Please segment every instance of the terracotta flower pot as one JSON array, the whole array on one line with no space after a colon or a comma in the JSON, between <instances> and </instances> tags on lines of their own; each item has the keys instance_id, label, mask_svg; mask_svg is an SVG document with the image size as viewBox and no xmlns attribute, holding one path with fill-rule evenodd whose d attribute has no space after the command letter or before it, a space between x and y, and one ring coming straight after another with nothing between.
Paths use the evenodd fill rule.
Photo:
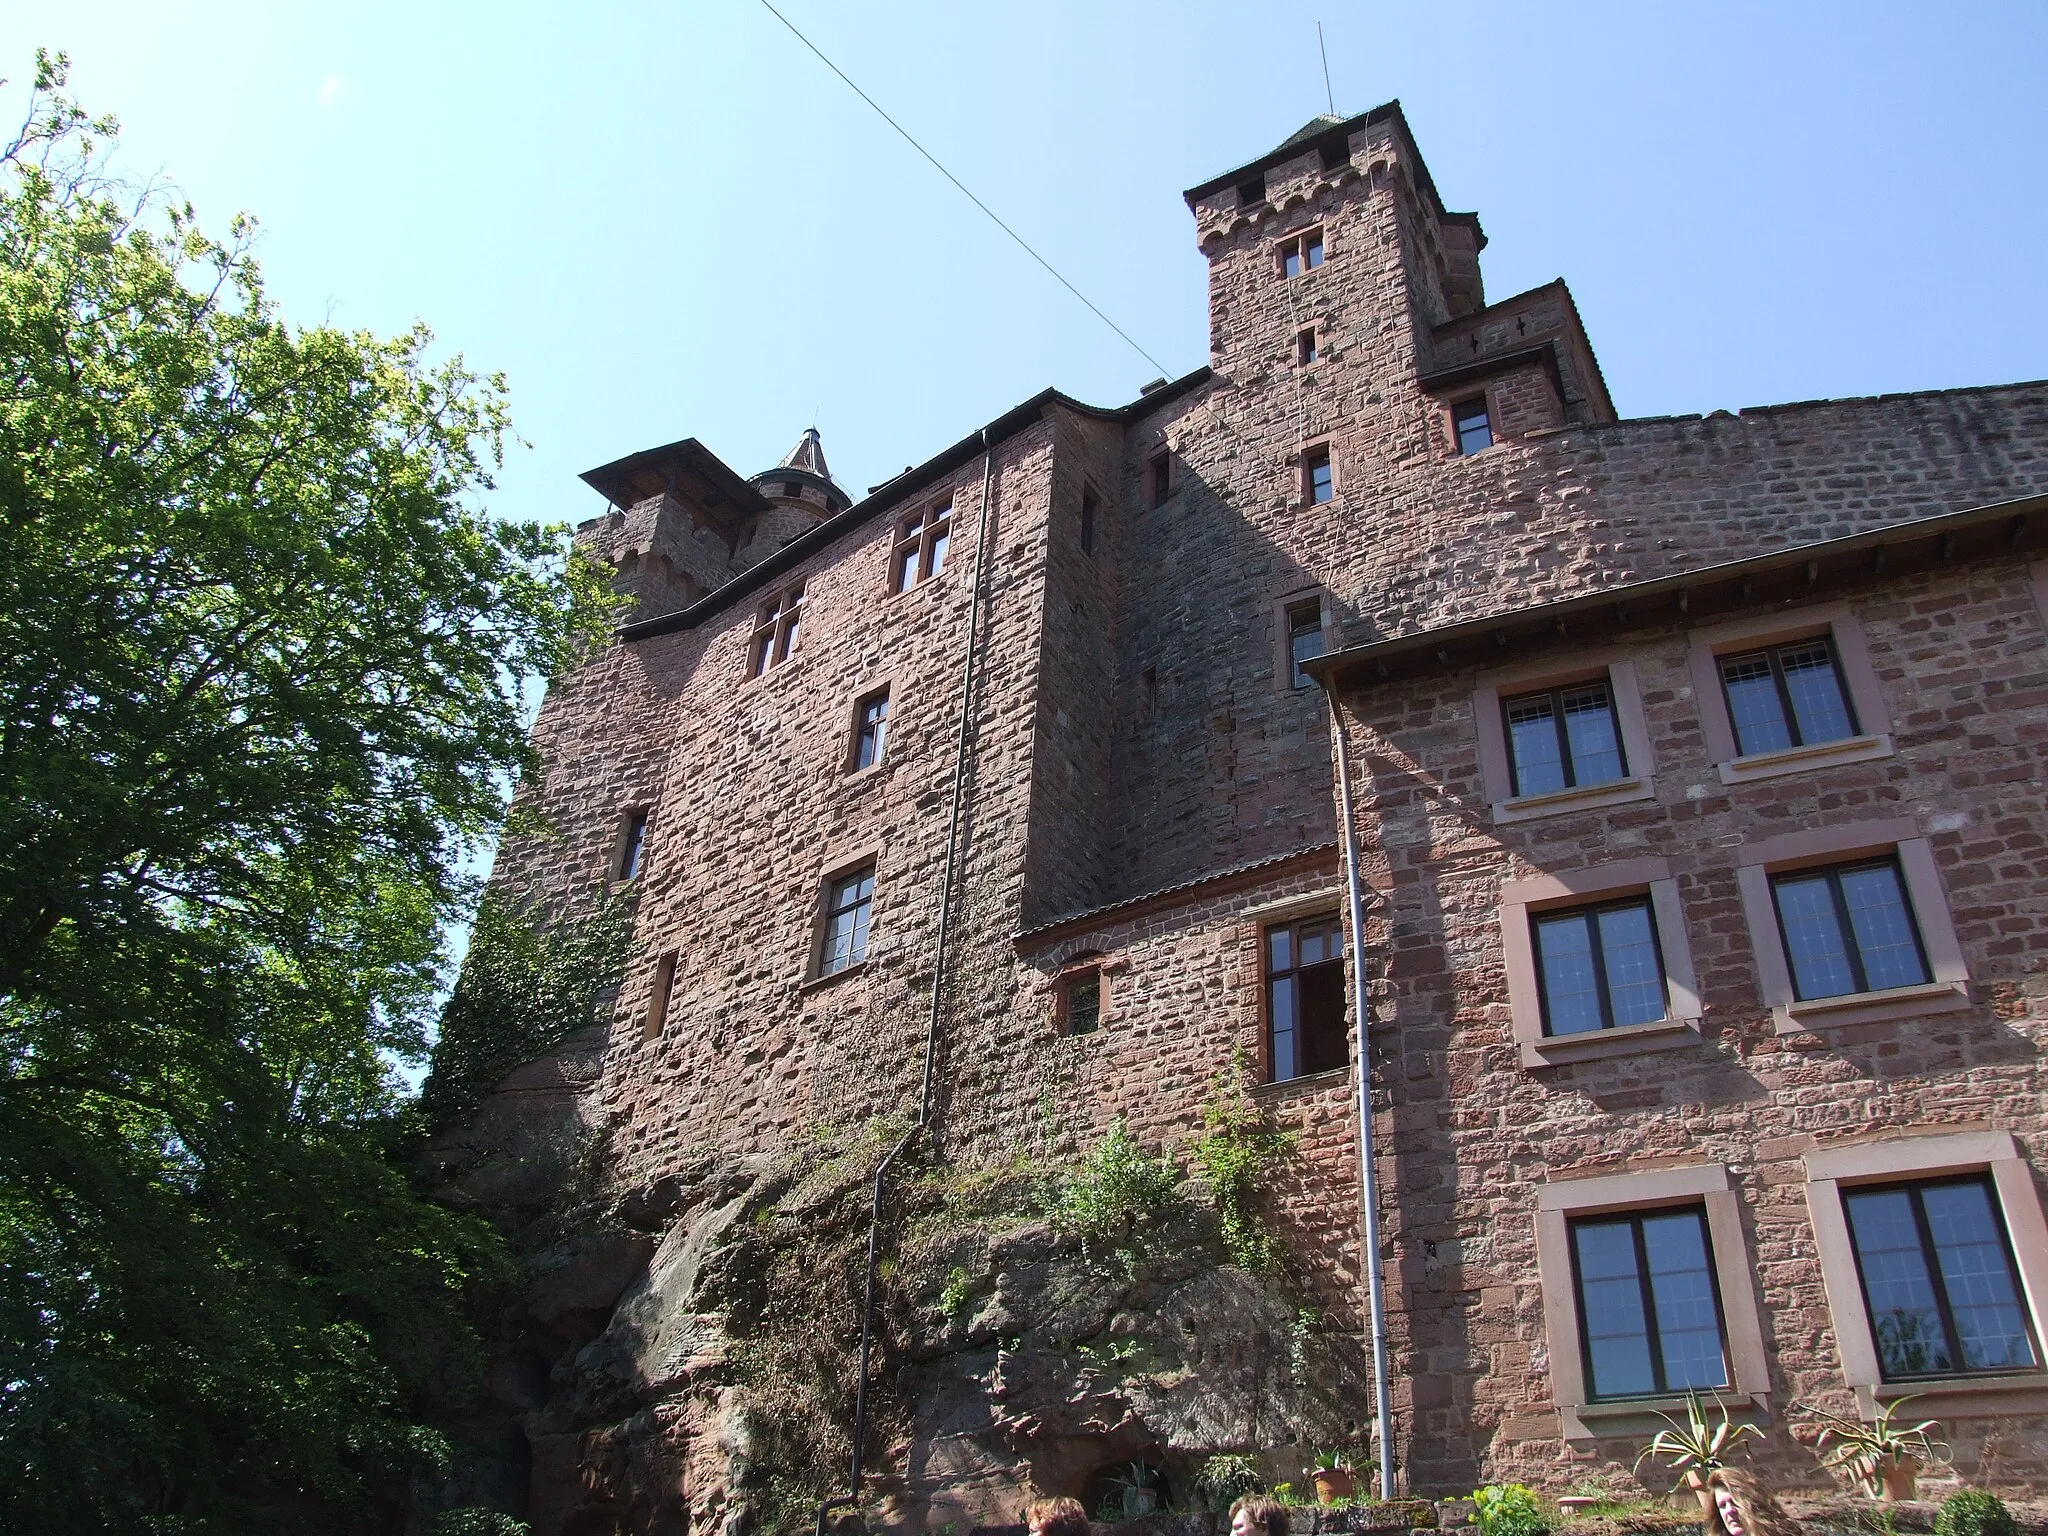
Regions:
<instances>
[{"instance_id":1,"label":"terracotta flower pot","mask_svg":"<svg viewBox=\"0 0 2048 1536\"><path fill-rule=\"evenodd\" d=\"M1685 1476L1684 1485L1693 1491L1701 1507L1705 1531L1712 1534L1720 1529L1713 1492L1702 1475L1696 1470L1688 1470Z\"/></svg>"},{"instance_id":2,"label":"terracotta flower pot","mask_svg":"<svg viewBox=\"0 0 2048 1536\"><path fill-rule=\"evenodd\" d=\"M1334 1503L1337 1499L1353 1497L1356 1492L1356 1476L1352 1470L1340 1469L1317 1469L1313 1475L1319 1503L1327 1505Z\"/></svg>"},{"instance_id":3,"label":"terracotta flower pot","mask_svg":"<svg viewBox=\"0 0 2048 1536\"><path fill-rule=\"evenodd\" d=\"M1920 1469L1919 1461L1911 1457L1901 1457L1878 1465L1876 1479L1881 1487L1880 1499L1885 1502L1908 1501L1915 1499L1917 1475Z\"/></svg>"}]
</instances>

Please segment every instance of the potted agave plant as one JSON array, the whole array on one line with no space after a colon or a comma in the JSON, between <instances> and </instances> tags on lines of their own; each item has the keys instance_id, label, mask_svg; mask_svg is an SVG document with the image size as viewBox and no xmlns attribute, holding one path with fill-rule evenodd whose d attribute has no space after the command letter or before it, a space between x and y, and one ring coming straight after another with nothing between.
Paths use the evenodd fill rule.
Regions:
<instances>
[{"instance_id":1,"label":"potted agave plant","mask_svg":"<svg viewBox=\"0 0 2048 1536\"><path fill-rule=\"evenodd\" d=\"M1950 1454L1947 1447L1932 1440L1928 1432L1939 1427L1937 1420L1926 1420L1910 1426L1898 1425L1894 1415L1912 1398L1902 1397L1884 1405L1871 1423L1821 1411L1815 1415L1823 1425L1815 1445L1826 1453L1821 1464L1830 1469L1846 1468L1858 1479L1868 1494L1885 1502L1914 1499L1919 1471L1928 1463L1945 1464Z\"/></svg>"},{"instance_id":2,"label":"potted agave plant","mask_svg":"<svg viewBox=\"0 0 2048 1536\"><path fill-rule=\"evenodd\" d=\"M1719 1424L1710 1424L1701 1397L1695 1392L1688 1392L1685 1423L1660 1413L1668 1427L1659 1431L1636 1459L1636 1468L1652 1456L1666 1460L1674 1472L1681 1474L1680 1485L1692 1489L1701 1504L1707 1530L1716 1529L1712 1492L1706 1481L1706 1474L1727 1464L1727 1455L1744 1437L1761 1436L1755 1425L1732 1423L1726 1405L1715 1399L1720 1415Z\"/></svg>"},{"instance_id":3,"label":"potted agave plant","mask_svg":"<svg viewBox=\"0 0 2048 1536\"><path fill-rule=\"evenodd\" d=\"M1317 1453L1314 1460L1313 1476L1319 1504L1326 1505L1355 1496L1357 1485L1355 1464L1350 1453L1343 1450L1324 1450Z\"/></svg>"},{"instance_id":4,"label":"potted agave plant","mask_svg":"<svg viewBox=\"0 0 2048 1536\"><path fill-rule=\"evenodd\" d=\"M1157 1474L1143 1460L1133 1460L1121 1471L1111 1475L1110 1481L1118 1507L1125 1518L1133 1518L1153 1513L1158 1507Z\"/></svg>"}]
</instances>

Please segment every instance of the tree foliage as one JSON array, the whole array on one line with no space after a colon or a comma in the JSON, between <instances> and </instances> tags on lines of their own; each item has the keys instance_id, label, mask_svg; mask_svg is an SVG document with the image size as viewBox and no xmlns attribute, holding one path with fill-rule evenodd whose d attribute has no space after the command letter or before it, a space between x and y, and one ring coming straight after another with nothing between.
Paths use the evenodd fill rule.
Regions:
<instances>
[{"instance_id":1,"label":"tree foliage","mask_svg":"<svg viewBox=\"0 0 2048 1536\"><path fill-rule=\"evenodd\" d=\"M244 220L218 243L169 195L123 187L106 168L112 122L93 122L63 97L63 58L40 55L27 125L0 156L0 1314L0 1520L44 1531L317 1529L311 1511L358 1504L438 1450L429 1422L474 1366L470 1310L503 1261L487 1228L419 1199L392 1156L398 1100L389 1063L419 1059L442 967L439 930L470 898L461 863L499 825L508 781L528 769L521 690L577 653L607 619L599 574L573 559L562 531L493 522L480 507L508 429L503 382L430 357L424 328L396 338L287 326L267 303Z\"/></svg>"}]
</instances>

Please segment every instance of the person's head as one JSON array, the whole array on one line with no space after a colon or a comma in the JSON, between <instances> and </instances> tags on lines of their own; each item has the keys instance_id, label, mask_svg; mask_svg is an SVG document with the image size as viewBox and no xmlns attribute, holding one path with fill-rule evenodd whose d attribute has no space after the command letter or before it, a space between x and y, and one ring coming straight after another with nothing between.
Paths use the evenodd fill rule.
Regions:
<instances>
[{"instance_id":1,"label":"person's head","mask_svg":"<svg viewBox=\"0 0 2048 1536\"><path fill-rule=\"evenodd\" d=\"M1741 1468L1716 1468L1708 1474L1707 1481L1720 1536L1797 1536L1798 1526L1778 1503L1772 1493L1751 1473Z\"/></svg>"},{"instance_id":2,"label":"person's head","mask_svg":"<svg viewBox=\"0 0 2048 1536\"><path fill-rule=\"evenodd\" d=\"M1236 1500L1231 1509L1231 1536L1289 1536L1289 1522L1285 1506L1265 1495L1249 1494Z\"/></svg>"},{"instance_id":3,"label":"person's head","mask_svg":"<svg viewBox=\"0 0 2048 1536\"><path fill-rule=\"evenodd\" d=\"M1078 1500L1068 1497L1035 1500L1026 1507L1025 1517L1030 1536L1088 1536L1088 1521L1084 1508Z\"/></svg>"}]
</instances>

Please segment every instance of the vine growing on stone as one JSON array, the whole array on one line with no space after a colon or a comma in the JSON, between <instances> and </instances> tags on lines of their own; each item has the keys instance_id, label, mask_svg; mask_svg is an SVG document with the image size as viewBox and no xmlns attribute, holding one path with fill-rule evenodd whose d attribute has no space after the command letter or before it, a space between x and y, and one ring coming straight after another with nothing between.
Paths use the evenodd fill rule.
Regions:
<instances>
[{"instance_id":1,"label":"vine growing on stone","mask_svg":"<svg viewBox=\"0 0 2048 1536\"><path fill-rule=\"evenodd\" d=\"M1252 1273L1263 1273L1275 1267L1281 1258L1281 1246L1256 1209L1256 1192L1267 1183L1269 1172L1294 1145L1295 1136L1274 1126L1267 1112L1251 1097L1251 1065L1241 1047L1212 1083L1211 1093L1202 1106L1203 1132L1188 1143L1189 1154L1217 1209L1220 1235L1233 1264Z\"/></svg>"}]
</instances>

